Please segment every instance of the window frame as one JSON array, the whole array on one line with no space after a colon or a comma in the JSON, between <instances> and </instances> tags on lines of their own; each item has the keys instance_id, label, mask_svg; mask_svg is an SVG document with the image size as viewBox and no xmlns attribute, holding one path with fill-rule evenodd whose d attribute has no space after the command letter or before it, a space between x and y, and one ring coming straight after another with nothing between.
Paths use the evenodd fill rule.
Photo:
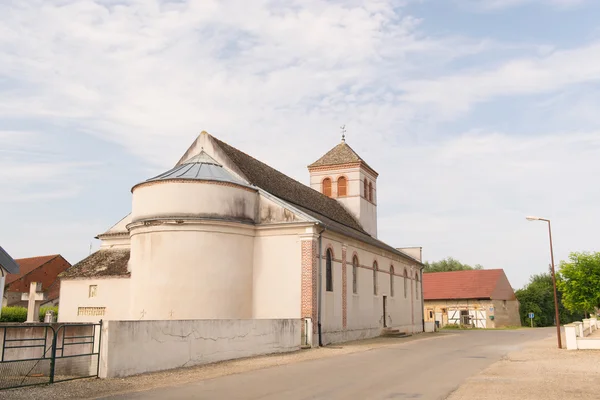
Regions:
<instances>
[{"instance_id":1,"label":"window frame","mask_svg":"<svg viewBox=\"0 0 600 400\"><path fill-rule=\"evenodd\" d=\"M404 268L404 298L407 298L407 285L408 275L407 270L408 269Z\"/></svg>"},{"instance_id":2,"label":"window frame","mask_svg":"<svg viewBox=\"0 0 600 400\"><path fill-rule=\"evenodd\" d=\"M348 192L348 179L344 176L340 176L337 181L337 196L340 197L346 197ZM340 185L340 181L343 181L344 185L343 186L343 194Z\"/></svg>"},{"instance_id":3,"label":"window frame","mask_svg":"<svg viewBox=\"0 0 600 400\"><path fill-rule=\"evenodd\" d=\"M327 177L323 179L321 183L322 187L322 193L327 196L330 197L332 197L332 188L333 190L332 182L331 178ZM329 194L326 193L326 181L328 185Z\"/></svg>"},{"instance_id":4,"label":"window frame","mask_svg":"<svg viewBox=\"0 0 600 400\"><path fill-rule=\"evenodd\" d=\"M352 264L353 280L353 284L352 288L353 290L353 294L358 294L358 272L359 262L358 258L355 254L353 257Z\"/></svg>"},{"instance_id":5,"label":"window frame","mask_svg":"<svg viewBox=\"0 0 600 400\"><path fill-rule=\"evenodd\" d=\"M391 265L390 268L390 297L394 297L395 293L394 282L394 278L395 270L393 265Z\"/></svg>"},{"instance_id":6,"label":"window frame","mask_svg":"<svg viewBox=\"0 0 600 400\"><path fill-rule=\"evenodd\" d=\"M333 255L332 250L328 248L326 251L326 292L333 292Z\"/></svg>"},{"instance_id":7,"label":"window frame","mask_svg":"<svg viewBox=\"0 0 600 400\"><path fill-rule=\"evenodd\" d=\"M378 296L378 274L379 270L378 266L377 261L374 261L373 266L373 292L374 296Z\"/></svg>"}]
</instances>

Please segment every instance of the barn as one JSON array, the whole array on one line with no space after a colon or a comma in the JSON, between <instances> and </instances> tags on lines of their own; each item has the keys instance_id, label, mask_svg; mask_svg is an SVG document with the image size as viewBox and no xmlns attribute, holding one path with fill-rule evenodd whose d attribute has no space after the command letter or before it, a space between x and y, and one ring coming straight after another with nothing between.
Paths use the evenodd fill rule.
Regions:
<instances>
[{"instance_id":1,"label":"barn","mask_svg":"<svg viewBox=\"0 0 600 400\"><path fill-rule=\"evenodd\" d=\"M502 269L492 269L488 270L472 270L430 273L423 274L424 312L425 321L434 321L439 328L451 324L458 324L480 328L498 328L510 326L520 326L519 303L507 277Z\"/></svg>"}]
</instances>

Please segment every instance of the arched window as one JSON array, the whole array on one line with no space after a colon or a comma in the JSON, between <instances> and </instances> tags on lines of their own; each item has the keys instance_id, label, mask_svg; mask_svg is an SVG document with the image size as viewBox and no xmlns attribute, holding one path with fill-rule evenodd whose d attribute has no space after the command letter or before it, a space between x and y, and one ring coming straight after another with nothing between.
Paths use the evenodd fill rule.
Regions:
<instances>
[{"instance_id":1,"label":"arched window","mask_svg":"<svg viewBox=\"0 0 600 400\"><path fill-rule=\"evenodd\" d=\"M333 291L333 282L332 261L332 253L330 249L327 249L326 256L326 291L334 292Z\"/></svg>"},{"instance_id":2,"label":"arched window","mask_svg":"<svg viewBox=\"0 0 600 400\"><path fill-rule=\"evenodd\" d=\"M378 293L378 280L377 282L378 274L378 266L376 260L373 265L373 291L374 295L377 295Z\"/></svg>"},{"instance_id":3,"label":"arched window","mask_svg":"<svg viewBox=\"0 0 600 400\"><path fill-rule=\"evenodd\" d=\"M366 178L364 180L364 195L365 199L368 199L368 182Z\"/></svg>"},{"instance_id":4,"label":"arched window","mask_svg":"<svg viewBox=\"0 0 600 400\"><path fill-rule=\"evenodd\" d=\"M358 293L358 270L359 262L357 256L354 256L353 259L352 263L353 281L353 293L356 294Z\"/></svg>"},{"instance_id":5,"label":"arched window","mask_svg":"<svg viewBox=\"0 0 600 400\"><path fill-rule=\"evenodd\" d=\"M339 197L348 195L347 194L347 181L345 177L339 177L337 182L338 196Z\"/></svg>"},{"instance_id":6,"label":"arched window","mask_svg":"<svg viewBox=\"0 0 600 400\"><path fill-rule=\"evenodd\" d=\"M418 270L415 274L415 294L417 301L419 298L419 275Z\"/></svg>"},{"instance_id":7,"label":"arched window","mask_svg":"<svg viewBox=\"0 0 600 400\"><path fill-rule=\"evenodd\" d=\"M329 178L325 178L322 182L322 188L323 194L324 194L329 197L331 197L332 193L332 188L331 179Z\"/></svg>"},{"instance_id":8,"label":"arched window","mask_svg":"<svg viewBox=\"0 0 600 400\"><path fill-rule=\"evenodd\" d=\"M407 271L408 270L404 269L404 297L407 298L407 286L408 276Z\"/></svg>"},{"instance_id":9,"label":"arched window","mask_svg":"<svg viewBox=\"0 0 600 400\"><path fill-rule=\"evenodd\" d=\"M368 192L369 196L368 198L370 202L374 201L373 200L373 186L371 181L369 184Z\"/></svg>"},{"instance_id":10,"label":"arched window","mask_svg":"<svg viewBox=\"0 0 600 400\"><path fill-rule=\"evenodd\" d=\"M394 295L394 267L392 266L390 266L390 296L393 297Z\"/></svg>"}]
</instances>

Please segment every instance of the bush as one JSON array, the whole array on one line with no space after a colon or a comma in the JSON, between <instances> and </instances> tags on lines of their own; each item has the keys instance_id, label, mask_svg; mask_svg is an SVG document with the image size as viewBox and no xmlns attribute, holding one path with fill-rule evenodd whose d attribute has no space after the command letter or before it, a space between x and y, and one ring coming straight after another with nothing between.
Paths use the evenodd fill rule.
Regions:
<instances>
[{"instance_id":1,"label":"bush","mask_svg":"<svg viewBox=\"0 0 600 400\"><path fill-rule=\"evenodd\" d=\"M27 318L27 309L24 307L3 307L2 312L0 318L0 322L25 322Z\"/></svg>"},{"instance_id":2,"label":"bush","mask_svg":"<svg viewBox=\"0 0 600 400\"><path fill-rule=\"evenodd\" d=\"M0 322L11 322L22 323L27 320L27 308L23 307L3 307L2 312L0 318ZM45 312L52 309L57 317L58 313L58 307L40 307L39 320L41 322L44 322Z\"/></svg>"}]
</instances>

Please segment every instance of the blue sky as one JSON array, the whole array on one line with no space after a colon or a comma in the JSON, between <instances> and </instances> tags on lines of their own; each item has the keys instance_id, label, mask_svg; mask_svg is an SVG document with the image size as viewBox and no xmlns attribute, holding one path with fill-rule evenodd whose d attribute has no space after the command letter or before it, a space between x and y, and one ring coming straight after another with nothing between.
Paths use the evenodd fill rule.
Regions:
<instances>
[{"instance_id":1,"label":"blue sky","mask_svg":"<svg viewBox=\"0 0 600 400\"><path fill-rule=\"evenodd\" d=\"M130 187L172 166L202 129L307 184L306 166L339 142L339 126L346 123L349 144L379 172L379 237L394 246L423 246L425 259L435 260L451 256L468 263L504 269L515 288L524 285L532 274L546 271L549 261L545 226L525 221L525 215L538 214L553 220L557 260L565 259L570 251L598 251L600 148L600 42L600 3L589 0L484 0L360 1L282 0L272 1L30 0L0 2L0 243L16 258L59 252L74 263L99 246L94 238L130 211Z\"/></svg>"}]
</instances>

